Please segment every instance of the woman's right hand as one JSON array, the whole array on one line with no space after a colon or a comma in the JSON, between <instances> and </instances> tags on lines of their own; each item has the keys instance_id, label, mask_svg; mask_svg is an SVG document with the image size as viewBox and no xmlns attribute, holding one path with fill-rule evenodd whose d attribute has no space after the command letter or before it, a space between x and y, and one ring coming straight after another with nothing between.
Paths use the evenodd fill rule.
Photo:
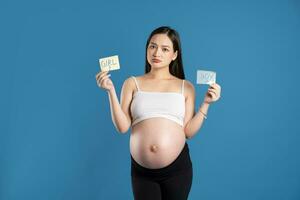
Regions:
<instances>
[{"instance_id":1,"label":"woman's right hand","mask_svg":"<svg viewBox=\"0 0 300 200\"><path fill-rule=\"evenodd\" d=\"M113 88L114 90L114 86L112 81L109 77L112 75L107 73L110 71L100 71L100 72L96 74L96 78L97 84L99 87L104 89L108 91L112 90Z\"/></svg>"}]
</instances>

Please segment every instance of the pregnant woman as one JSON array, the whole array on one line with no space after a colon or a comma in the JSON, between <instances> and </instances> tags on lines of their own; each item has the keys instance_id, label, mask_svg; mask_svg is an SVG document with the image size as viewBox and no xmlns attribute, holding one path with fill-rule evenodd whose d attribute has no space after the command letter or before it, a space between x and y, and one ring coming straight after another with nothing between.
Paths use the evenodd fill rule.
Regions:
<instances>
[{"instance_id":1,"label":"pregnant woman","mask_svg":"<svg viewBox=\"0 0 300 200\"><path fill-rule=\"evenodd\" d=\"M174 29L165 26L155 29L150 35L146 44L146 59L145 74L141 76L132 76L126 79L123 84L119 103L117 95L112 81L108 72L99 72L96 76L98 86L106 90L109 97L110 107L112 120L118 132L125 133L131 128L130 142L131 164L131 180L134 200L187 200L192 184L193 170L189 152L189 148L186 140L194 136L200 128L206 116L209 107L211 103L216 101L220 98L221 88L217 83L211 84L204 98L203 102L196 113L194 109L195 97L195 89L192 83L185 78L182 62L181 47L179 35Z\"/></svg>"}]
</instances>

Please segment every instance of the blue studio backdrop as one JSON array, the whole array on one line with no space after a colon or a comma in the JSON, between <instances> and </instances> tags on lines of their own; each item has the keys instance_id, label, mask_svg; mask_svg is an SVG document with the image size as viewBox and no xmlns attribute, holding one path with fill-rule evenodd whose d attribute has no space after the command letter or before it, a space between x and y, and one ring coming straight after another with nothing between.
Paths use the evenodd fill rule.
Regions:
<instances>
[{"instance_id":1,"label":"blue studio backdrop","mask_svg":"<svg viewBox=\"0 0 300 200\"><path fill-rule=\"evenodd\" d=\"M189 198L193 200L300 200L300 130L299 126L300 96L298 89L300 38L300 4L298 0L256 1L142 1L50 1L5 1L0 2L0 58L1 73L0 180L0 200L64 200L133 199L130 176L129 130L126 134L119 134L112 123L107 92L97 86L95 76L100 70L98 58L119 54L121 69L110 73L119 97L122 85L126 78L144 74L146 40L152 30L163 25L171 26L179 32L181 38L186 79L192 82L196 89L196 110L201 104L208 86L196 84L196 71L200 69L216 71L218 84L222 87L222 97L210 106L207 119L197 134L188 141L194 171L193 182Z\"/></svg>"}]
</instances>

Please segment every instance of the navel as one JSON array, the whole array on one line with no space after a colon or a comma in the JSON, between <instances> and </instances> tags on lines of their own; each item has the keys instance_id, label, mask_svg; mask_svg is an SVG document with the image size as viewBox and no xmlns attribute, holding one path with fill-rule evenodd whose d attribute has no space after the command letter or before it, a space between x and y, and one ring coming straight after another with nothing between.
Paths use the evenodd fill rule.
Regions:
<instances>
[{"instance_id":1,"label":"navel","mask_svg":"<svg viewBox=\"0 0 300 200\"><path fill-rule=\"evenodd\" d=\"M153 152L157 152L157 146L155 145L151 145L150 150Z\"/></svg>"}]
</instances>

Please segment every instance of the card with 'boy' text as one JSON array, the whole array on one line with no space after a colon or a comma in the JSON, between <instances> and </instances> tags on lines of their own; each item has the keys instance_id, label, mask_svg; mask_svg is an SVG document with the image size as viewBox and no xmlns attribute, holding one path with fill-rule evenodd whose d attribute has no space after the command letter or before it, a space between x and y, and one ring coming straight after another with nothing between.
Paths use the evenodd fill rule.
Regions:
<instances>
[{"instance_id":1,"label":"card with 'boy' text","mask_svg":"<svg viewBox=\"0 0 300 200\"><path fill-rule=\"evenodd\" d=\"M197 71L197 84L211 84L216 82L216 72L212 71L198 70Z\"/></svg>"}]
</instances>

